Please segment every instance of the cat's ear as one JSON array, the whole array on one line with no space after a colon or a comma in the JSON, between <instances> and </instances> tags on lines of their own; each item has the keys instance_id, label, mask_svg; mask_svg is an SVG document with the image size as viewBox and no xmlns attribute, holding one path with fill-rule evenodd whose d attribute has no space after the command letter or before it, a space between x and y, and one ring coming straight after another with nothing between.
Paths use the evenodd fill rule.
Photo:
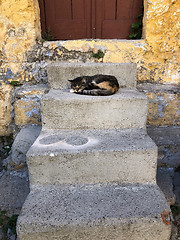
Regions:
<instances>
[{"instance_id":1,"label":"cat's ear","mask_svg":"<svg viewBox=\"0 0 180 240\"><path fill-rule=\"evenodd\" d=\"M69 80L67 81L72 82L74 80Z\"/></svg>"}]
</instances>

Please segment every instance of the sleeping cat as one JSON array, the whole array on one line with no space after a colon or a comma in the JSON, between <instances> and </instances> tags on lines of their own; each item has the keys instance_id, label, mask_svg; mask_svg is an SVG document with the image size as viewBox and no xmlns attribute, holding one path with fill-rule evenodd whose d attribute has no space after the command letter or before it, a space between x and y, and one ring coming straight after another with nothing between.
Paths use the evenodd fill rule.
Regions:
<instances>
[{"instance_id":1,"label":"sleeping cat","mask_svg":"<svg viewBox=\"0 0 180 240\"><path fill-rule=\"evenodd\" d=\"M71 84L71 88L72 88L70 92L73 92L78 94L93 95L97 96L100 95L102 96L111 95L117 92L119 88L119 85L117 80L114 76L108 75L96 75L92 76L83 76L76 78L72 80L68 80Z\"/></svg>"}]
</instances>

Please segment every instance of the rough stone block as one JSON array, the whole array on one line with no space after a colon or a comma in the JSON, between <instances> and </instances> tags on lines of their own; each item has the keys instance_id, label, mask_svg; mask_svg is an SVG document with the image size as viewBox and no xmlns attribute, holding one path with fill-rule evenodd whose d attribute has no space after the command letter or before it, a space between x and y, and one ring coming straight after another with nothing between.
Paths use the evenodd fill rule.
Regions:
<instances>
[{"instance_id":1,"label":"rough stone block","mask_svg":"<svg viewBox=\"0 0 180 240\"><path fill-rule=\"evenodd\" d=\"M23 169L27 167L26 164L26 154L40 133L41 129L41 126L31 125L30 125L21 129L15 139L11 149L12 151L10 158L9 157L10 161L8 164L8 168L15 170Z\"/></svg>"},{"instance_id":2,"label":"rough stone block","mask_svg":"<svg viewBox=\"0 0 180 240\"><path fill-rule=\"evenodd\" d=\"M178 203L179 205L180 203L180 173L178 170L176 173L175 171L174 182L174 192L176 196L176 200Z\"/></svg>"},{"instance_id":3,"label":"rough stone block","mask_svg":"<svg viewBox=\"0 0 180 240\"><path fill-rule=\"evenodd\" d=\"M4 84L2 85L0 85L0 136L7 136L11 133L10 124L12 122L12 118L11 113L12 109L13 109L11 104L12 98L11 92L12 90L12 86Z\"/></svg>"},{"instance_id":4,"label":"rough stone block","mask_svg":"<svg viewBox=\"0 0 180 240\"><path fill-rule=\"evenodd\" d=\"M103 74L112 75L116 77L118 79L120 86L127 87L136 87L136 81L137 73L136 64L132 63L55 63L53 64L49 64L47 68L48 72L48 80L50 84L51 88L58 89L66 89L70 87L68 80L73 79L80 76L90 76L98 74Z\"/></svg>"},{"instance_id":5,"label":"rough stone block","mask_svg":"<svg viewBox=\"0 0 180 240\"><path fill-rule=\"evenodd\" d=\"M176 197L174 193L173 192L173 181L174 173L174 169L162 168L158 168L157 173L157 183L159 187L160 187L164 194L169 205L173 205L175 203L176 199Z\"/></svg>"},{"instance_id":6,"label":"rough stone block","mask_svg":"<svg viewBox=\"0 0 180 240\"><path fill-rule=\"evenodd\" d=\"M154 141L157 144L158 148L158 166L161 167L176 168L179 166L180 162L180 127L176 126L163 126L158 127L150 126L146 129L149 135Z\"/></svg>"},{"instance_id":7,"label":"rough stone block","mask_svg":"<svg viewBox=\"0 0 180 240\"><path fill-rule=\"evenodd\" d=\"M12 173L14 172L4 172L0 177L0 209L2 210L6 210L9 215L15 214L19 214L23 204L29 193L29 182L27 177L23 177Z\"/></svg>"},{"instance_id":8,"label":"rough stone block","mask_svg":"<svg viewBox=\"0 0 180 240\"><path fill-rule=\"evenodd\" d=\"M170 210L166 202L164 197L158 187L154 185L129 185L107 184L99 184L97 185L76 185L56 187L54 186L39 187L32 190L27 199L24 205L20 216L18 220L18 225L17 229L19 240L41 240L47 239L52 240L57 239L61 240L65 239L70 240L125 240L129 239L134 240L169 240L171 231L171 222L167 217L167 222L163 222L164 213L170 214Z\"/></svg>"},{"instance_id":9,"label":"rough stone block","mask_svg":"<svg viewBox=\"0 0 180 240\"><path fill-rule=\"evenodd\" d=\"M47 85L39 85L35 86L24 86L16 90L15 99L14 109L15 119L15 124L19 126L21 126L29 124L41 124L41 116L40 101L43 95L47 89Z\"/></svg>"},{"instance_id":10,"label":"rough stone block","mask_svg":"<svg viewBox=\"0 0 180 240\"><path fill-rule=\"evenodd\" d=\"M83 95L72 93L68 91L62 90L50 90L50 92L43 97L42 101L43 123L43 128L50 129L96 129L129 128L146 128L147 104L147 99L145 95L135 90L129 89L120 89L116 94L109 96L93 96Z\"/></svg>"},{"instance_id":11,"label":"rough stone block","mask_svg":"<svg viewBox=\"0 0 180 240\"><path fill-rule=\"evenodd\" d=\"M29 151L27 155L31 185L50 184L73 184L77 183L81 184L90 183L108 182L135 183L155 183L156 179L157 152L157 148L153 141L148 137L145 130L141 129L127 129L121 130L116 129L112 130L101 130L63 131L54 131L50 130L42 132Z\"/></svg>"}]
</instances>

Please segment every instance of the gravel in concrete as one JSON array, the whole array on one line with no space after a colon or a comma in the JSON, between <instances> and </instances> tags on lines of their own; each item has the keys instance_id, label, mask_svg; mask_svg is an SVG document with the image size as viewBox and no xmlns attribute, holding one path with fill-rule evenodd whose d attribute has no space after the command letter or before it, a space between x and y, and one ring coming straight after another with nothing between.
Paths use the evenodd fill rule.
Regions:
<instances>
[{"instance_id":1,"label":"gravel in concrete","mask_svg":"<svg viewBox=\"0 0 180 240\"><path fill-rule=\"evenodd\" d=\"M18 222L18 231L19 239L56 239L67 239L98 240L96 239L116 240L135 239L140 240L144 239L149 240L169 240L171 230L171 226L164 223L161 217L162 213L169 211L169 207L166 202L164 197L156 185L129 185L107 184L97 184L95 185L82 185L60 186L38 187L32 190L28 198L23 207L21 215Z\"/></svg>"}]
</instances>

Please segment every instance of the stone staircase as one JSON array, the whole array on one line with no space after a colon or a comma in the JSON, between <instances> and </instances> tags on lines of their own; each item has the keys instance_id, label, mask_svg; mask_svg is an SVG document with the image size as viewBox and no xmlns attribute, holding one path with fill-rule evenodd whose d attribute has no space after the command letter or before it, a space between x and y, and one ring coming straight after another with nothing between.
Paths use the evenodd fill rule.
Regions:
<instances>
[{"instance_id":1,"label":"stone staircase","mask_svg":"<svg viewBox=\"0 0 180 240\"><path fill-rule=\"evenodd\" d=\"M31 191L24 205L18 220L17 232L19 240L98 240L169 240L171 229L169 217L170 210L162 193L156 184L157 147L146 133L147 97L136 90L136 64L68 63L49 64L48 71L49 83L52 89L42 98L43 127L41 134L27 153ZM99 73L115 75L122 87L116 94L109 96L87 96L70 93L67 79L72 79L81 75L94 75Z\"/></svg>"}]
</instances>

